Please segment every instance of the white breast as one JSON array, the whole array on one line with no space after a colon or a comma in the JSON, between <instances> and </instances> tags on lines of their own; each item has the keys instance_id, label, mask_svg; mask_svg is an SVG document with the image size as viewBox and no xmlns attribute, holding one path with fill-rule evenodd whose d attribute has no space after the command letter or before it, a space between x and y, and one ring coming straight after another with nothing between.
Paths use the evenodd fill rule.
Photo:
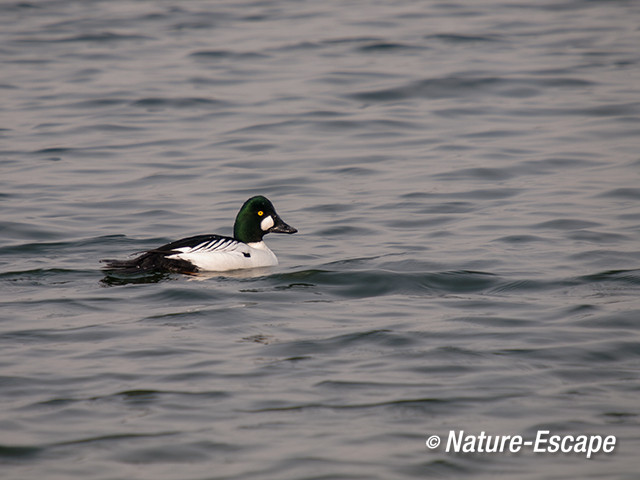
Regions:
<instances>
[{"instance_id":1,"label":"white breast","mask_svg":"<svg viewBox=\"0 0 640 480\"><path fill-rule=\"evenodd\" d=\"M277 256L262 241L248 244L237 242L225 249L208 250L200 248L192 249L184 248L182 252L171 255L166 257L186 260L195 265L202 271L226 271L231 270L274 266L278 264Z\"/></svg>"}]
</instances>

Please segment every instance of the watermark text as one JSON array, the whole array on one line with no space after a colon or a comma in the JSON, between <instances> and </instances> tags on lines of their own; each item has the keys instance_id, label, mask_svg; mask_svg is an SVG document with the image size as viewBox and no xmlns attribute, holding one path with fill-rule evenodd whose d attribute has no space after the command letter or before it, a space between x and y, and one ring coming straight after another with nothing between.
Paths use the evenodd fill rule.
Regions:
<instances>
[{"instance_id":1,"label":"watermark text","mask_svg":"<svg viewBox=\"0 0 640 480\"><path fill-rule=\"evenodd\" d=\"M464 430L450 430L447 437L445 448L445 453L518 453L524 450L529 450L535 453L550 454L556 453L567 454L572 453L582 455L589 460L594 454L614 452L617 441L616 437L612 435L605 436L599 435L561 435L553 434L548 430L541 430L537 431L535 438L526 440L520 435L488 435L483 431L478 434L465 433ZM430 435L426 441L426 447L432 450L438 448L441 443L441 437L437 435Z\"/></svg>"}]
</instances>

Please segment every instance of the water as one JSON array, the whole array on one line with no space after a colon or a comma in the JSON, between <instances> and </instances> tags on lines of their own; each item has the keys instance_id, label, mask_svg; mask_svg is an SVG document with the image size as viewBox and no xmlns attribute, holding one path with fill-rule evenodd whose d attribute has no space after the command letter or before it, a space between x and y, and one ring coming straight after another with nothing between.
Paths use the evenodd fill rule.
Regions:
<instances>
[{"instance_id":1,"label":"water","mask_svg":"<svg viewBox=\"0 0 640 480\"><path fill-rule=\"evenodd\" d=\"M640 56L639 3L630 1L339 2L43 1L0 4L1 107L0 334L0 464L6 479L348 479L491 478L638 478L640 368ZM188 235L230 232L241 202L253 194L265 194L299 234L266 237L281 261L277 268L240 275L109 277L100 272L99 258L120 258ZM615 435L618 443L613 454L512 454L446 453L443 442L450 430L531 438L544 429L560 435ZM437 450L426 449L425 440L436 433L444 440Z\"/></svg>"}]
</instances>

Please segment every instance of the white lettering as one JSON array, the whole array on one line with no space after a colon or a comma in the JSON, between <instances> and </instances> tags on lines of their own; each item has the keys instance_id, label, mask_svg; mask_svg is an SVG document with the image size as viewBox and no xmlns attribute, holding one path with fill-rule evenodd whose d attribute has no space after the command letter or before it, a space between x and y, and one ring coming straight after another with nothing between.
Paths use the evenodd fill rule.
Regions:
<instances>
[{"instance_id":1,"label":"white lettering","mask_svg":"<svg viewBox=\"0 0 640 480\"><path fill-rule=\"evenodd\" d=\"M534 441L524 441L521 435L487 435L485 431L481 431L478 435L467 434L462 430L458 431L450 430L446 447L446 452L465 453L501 453L505 452L518 453L525 447L533 447L533 453L566 453L582 454L588 459L592 458L594 454L601 452L610 453L614 451L617 441L616 436L610 435L604 438L599 435L580 435L576 436L570 435L550 435L550 430L538 430Z\"/></svg>"},{"instance_id":2,"label":"white lettering","mask_svg":"<svg viewBox=\"0 0 640 480\"><path fill-rule=\"evenodd\" d=\"M462 444L462 438L464 431L460 429L458 437L456 440L455 434L453 430L450 430L447 442L446 451L448 452L452 451L451 447L453 443L453 452L459 452Z\"/></svg>"},{"instance_id":3,"label":"white lettering","mask_svg":"<svg viewBox=\"0 0 640 480\"><path fill-rule=\"evenodd\" d=\"M462 451L466 453L475 453L475 445L476 437L472 435L469 435L465 437L465 443L464 443Z\"/></svg>"},{"instance_id":4,"label":"white lettering","mask_svg":"<svg viewBox=\"0 0 640 480\"><path fill-rule=\"evenodd\" d=\"M486 438L485 432L483 431L482 430L478 438L478 443L477 452L480 453L484 453L484 441Z\"/></svg>"},{"instance_id":5,"label":"white lettering","mask_svg":"<svg viewBox=\"0 0 640 480\"><path fill-rule=\"evenodd\" d=\"M602 444L602 437L601 437L597 435L591 437L589 442L589 446L587 454L587 458L591 458L591 454L599 452ZM594 441L597 441L597 445L595 447L594 445Z\"/></svg>"},{"instance_id":6,"label":"white lettering","mask_svg":"<svg viewBox=\"0 0 640 480\"><path fill-rule=\"evenodd\" d=\"M561 450L563 453L567 453L571 452L571 443L574 441L574 437L572 435L568 435L562 439L561 446ZM571 442L569 446L566 445L568 440Z\"/></svg>"},{"instance_id":7,"label":"white lettering","mask_svg":"<svg viewBox=\"0 0 640 480\"><path fill-rule=\"evenodd\" d=\"M541 430L537 432L537 433L533 451L536 453L540 453L545 451L544 449L540 447L540 444L544 444L547 443L547 439L542 436L551 433L547 430Z\"/></svg>"},{"instance_id":8,"label":"white lettering","mask_svg":"<svg viewBox=\"0 0 640 480\"><path fill-rule=\"evenodd\" d=\"M617 440L615 436L611 435L612 436L607 436L604 440L603 448L603 452L607 453L611 453L614 450L616 443Z\"/></svg>"},{"instance_id":9,"label":"white lettering","mask_svg":"<svg viewBox=\"0 0 640 480\"><path fill-rule=\"evenodd\" d=\"M512 437L510 442L509 445L509 449L511 453L516 453L520 451L522 447L523 440L521 436L517 435Z\"/></svg>"},{"instance_id":10,"label":"white lettering","mask_svg":"<svg viewBox=\"0 0 640 480\"><path fill-rule=\"evenodd\" d=\"M581 435L577 437L576 438L576 443L573 448L573 451L577 453L586 453L587 451L587 440L588 440L586 435Z\"/></svg>"},{"instance_id":11,"label":"white lettering","mask_svg":"<svg viewBox=\"0 0 640 480\"><path fill-rule=\"evenodd\" d=\"M555 453L559 451L560 446L559 441L560 443L560 436L556 435L554 435L549 438L549 447L547 450L548 453Z\"/></svg>"}]
</instances>

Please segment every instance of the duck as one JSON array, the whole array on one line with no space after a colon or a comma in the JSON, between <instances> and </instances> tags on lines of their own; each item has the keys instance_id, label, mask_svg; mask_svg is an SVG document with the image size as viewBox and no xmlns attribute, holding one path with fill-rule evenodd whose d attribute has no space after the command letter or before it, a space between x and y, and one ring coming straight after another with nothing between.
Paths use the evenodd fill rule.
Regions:
<instances>
[{"instance_id":1,"label":"duck","mask_svg":"<svg viewBox=\"0 0 640 480\"><path fill-rule=\"evenodd\" d=\"M232 237L214 234L197 235L178 240L145 252L133 259L125 260L104 259L100 261L106 264L105 270L131 273L142 272L167 272L193 274L200 272L221 272L233 270L266 267L278 265L278 258L265 243L263 237L269 233L279 233L294 234L298 230L285 223L277 213L271 201L261 195L250 197L244 202L235 219Z\"/></svg>"}]
</instances>

